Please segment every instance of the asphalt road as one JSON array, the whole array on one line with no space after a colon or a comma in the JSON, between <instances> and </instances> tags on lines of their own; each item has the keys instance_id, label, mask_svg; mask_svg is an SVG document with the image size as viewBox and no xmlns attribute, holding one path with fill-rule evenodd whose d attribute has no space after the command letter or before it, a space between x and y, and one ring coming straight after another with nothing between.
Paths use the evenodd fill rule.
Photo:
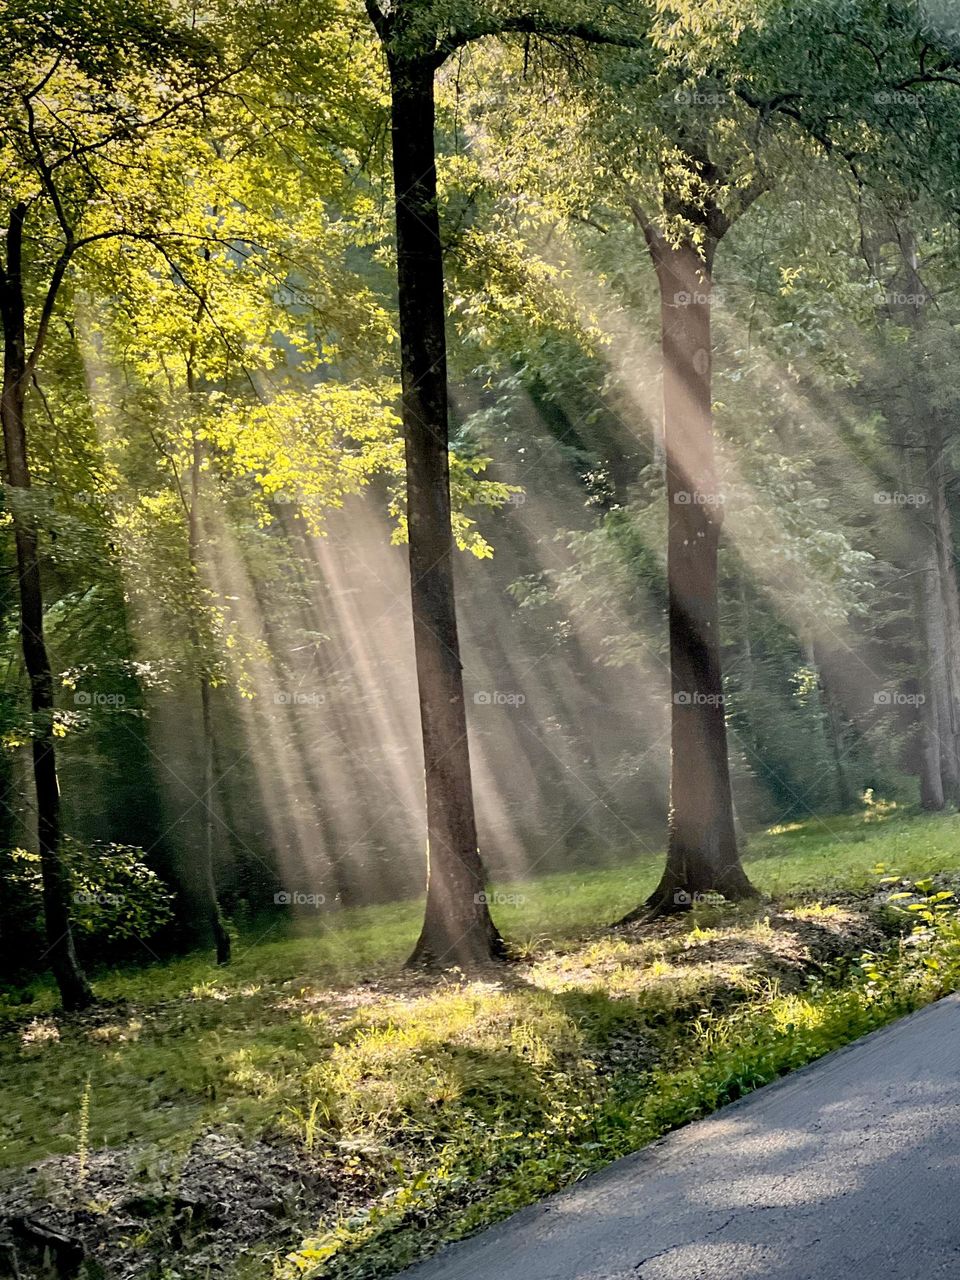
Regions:
<instances>
[{"instance_id":1,"label":"asphalt road","mask_svg":"<svg viewBox=\"0 0 960 1280\"><path fill-rule=\"evenodd\" d=\"M960 1280L960 996L951 996L667 1137L549 1199L403 1273L403 1280L934 1280L937 1276Z\"/></svg>"}]
</instances>

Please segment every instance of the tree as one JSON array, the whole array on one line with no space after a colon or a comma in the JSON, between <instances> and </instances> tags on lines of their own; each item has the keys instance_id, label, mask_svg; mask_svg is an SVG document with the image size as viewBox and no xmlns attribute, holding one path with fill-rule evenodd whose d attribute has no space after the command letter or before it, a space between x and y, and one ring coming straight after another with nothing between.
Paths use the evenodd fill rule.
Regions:
<instances>
[{"instance_id":1,"label":"tree","mask_svg":"<svg viewBox=\"0 0 960 1280\"><path fill-rule=\"evenodd\" d=\"M401 0L386 11L374 0L366 0L367 12L385 50L390 87L403 423L406 446L407 515L412 608L423 743L427 808L428 881L425 920L411 960L430 963L472 962L504 958L505 947L488 909L484 888L485 874L478 847L454 588L449 465L449 439L443 255L437 190L435 75L454 52L483 37L516 32L605 43L632 39L627 31L620 37L595 20L607 16L607 5L558 5L555 12L510 13L496 5L478 5L448 12L446 6Z\"/></svg>"},{"instance_id":2,"label":"tree","mask_svg":"<svg viewBox=\"0 0 960 1280\"><path fill-rule=\"evenodd\" d=\"M9 497L15 530L20 606L21 645L30 688L33 766L37 800L37 832L41 863L44 908L50 961L66 1010L82 1009L92 1001L92 991L77 959L70 920L71 882L60 851L62 833L54 738L54 701L53 676L43 632L43 595L40 568L37 526L29 506L31 477L27 453L25 410L26 387L39 355L36 346L28 355L24 290L23 231L28 206L20 201L10 212L6 230L6 257L0 268L0 311L3 321L4 351L3 391L0 406Z\"/></svg>"},{"instance_id":3,"label":"tree","mask_svg":"<svg viewBox=\"0 0 960 1280\"><path fill-rule=\"evenodd\" d=\"M11 512L16 536L23 659L29 681L33 723L33 762L49 958L66 1008L79 1009L90 1003L92 991L77 961L70 922L70 879L60 853L62 831L54 736L54 678L43 632L43 597L37 521L30 500L31 479L27 439L27 395L38 378L49 327L76 254L97 241L116 238L127 229L116 225L83 226L92 201L88 179L102 155L115 160L138 149L147 130L162 128L193 95L189 92L168 99L155 80L145 93L142 72L165 65L175 81L195 66L199 44L187 30L177 30L152 11L138 6L121 15L109 5L96 5L81 18L67 5L51 9L21 0L10 17L2 63L4 83L0 132L0 195L5 211L5 255L0 274L0 310L3 319L4 375L0 404ZM85 94L96 106L89 114L81 102ZM62 96L70 105L61 112L57 99Z\"/></svg>"},{"instance_id":4,"label":"tree","mask_svg":"<svg viewBox=\"0 0 960 1280\"><path fill-rule=\"evenodd\" d=\"M774 5L700 7L680 1L662 5L644 26L638 51L608 56L570 89L581 113L560 112L562 126L541 130L548 143L532 142L526 130L520 167L552 210L602 233L618 198L644 235L660 293L663 384L663 441L667 497L672 769L668 856L662 879L646 904L632 915L684 908L708 886L735 900L753 893L739 859L733 820L718 630L717 570L723 510L713 458L711 313L716 252L732 227L764 193L777 187L794 168L824 154L868 181L880 182L901 147L899 131L871 132L879 122L890 124L890 99L919 85L948 85L953 57L924 25L920 9L901 17L865 4L846 14L861 38L851 45L804 0ZM529 96L522 107L509 101L508 119L530 106Z\"/></svg>"},{"instance_id":5,"label":"tree","mask_svg":"<svg viewBox=\"0 0 960 1280\"><path fill-rule=\"evenodd\" d=\"M255 611L234 608L222 581L222 540L245 536L231 524L230 505L241 491L263 526L275 519L271 503L291 503L313 533L322 534L326 513L363 488L375 473L395 474L399 466L393 381L381 373L392 335L391 321L361 274L342 264L343 244L363 240L352 215L351 173L343 166L324 166L303 138L295 161L274 142L275 126L254 116L238 131L233 103L208 108L202 133L182 144L182 167L191 174L171 235L134 240L119 263L113 254L96 255L83 281L101 301L89 356L123 372L122 413L113 410L104 394L102 437L113 440L112 468L121 474L144 440L154 447L156 468L129 475L116 513L120 543L130 549L130 594L137 607L137 648L146 663L165 659L188 677L191 703L199 707L198 784L191 794L201 818L190 849L197 874L185 878L185 896L215 942L219 964L229 960L230 945L219 902L215 841L219 792L216 711L223 711L231 691L249 699L261 691L250 673L265 656ZM277 85L251 73L241 87L261 105ZM164 601L163 626L149 620L159 598ZM330 72L325 58L318 57L313 74ZM326 211L334 201L339 211L335 222Z\"/></svg>"},{"instance_id":6,"label":"tree","mask_svg":"<svg viewBox=\"0 0 960 1280\"><path fill-rule=\"evenodd\" d=\"M395 200L403 423L406 449L407 519L414 636L423 740L427 811L428 879L425 919L412 959L430 962L474 962L504 957L504 945L489 913L484 890L485 875L478 848L453 578L453 536L451 515L444 287L436 173L434 75L444 56L436 48L424 50L410 35L416 6L402 2L386 17L371 0L369 11L386 50L391 93L391 126Z\"/></svg>"},{"instance_id":7,"label":"tree","mask_svg":"<svg viewBox=\"0 0 960 1280\"><path fill-rule=\"evenodd\" d=\"M877 335L888 355L878 375L876 389L887 421L898 495L909 505L894 517L902 523L900 555L904 572L912 577L917 637L916 677L921 694L919 768L922 807L936 811L960 802L960 750L958 704L960 692L960 630L954 548L947 489L947 448L952 432L954 396L942 380L953 356L953 328L947 315L948 299L939 300L927 281L920 240L911 226L913 215L927 223L936 219L936 208L915 207L909 216L903 207L873 209L872 225L866 226L867 210L861 210L861 246L871 277L882 292L877 301ZM939 253L950 260L954 254L944 246ZM889 192L896 205L901 193ZM936 374L929 372L936 360Z\"/></svg>"},{"instance_id":8,"label":"tree","mask_svg":"<svg viewBox=\"0 0 960 1280\"><path fill-rule=\"evenodd\" d=\"M713 889L736 901L755 892L742 869L737 845L729 770L720 650L717 574L723 507L717 484L712 427L712 357L711 316L714 258L723 236L766 188L752 139L733 111L719 122L703 109L678 72L675 50L660 47L654 25L644 30L644 47L627 62L612 56L602 94L588 87L597 116L595 142L600 158L587 160L581 190L560 198L561 209L600 227L611 200L603 178L618 167L616 192L644 235L660 293L663 412L662 440L668 509L666 558L671 706L671 793L667 860L663 877L645 907L657 912L687 907L699 893ZM718 58L726 50L710 41L710 54ZM579 147L580 139L571 132L566 143ZM612 125L606 111L623 116ZM724 102L716 92L709 101Z\"/></svg>"}]
</instances>

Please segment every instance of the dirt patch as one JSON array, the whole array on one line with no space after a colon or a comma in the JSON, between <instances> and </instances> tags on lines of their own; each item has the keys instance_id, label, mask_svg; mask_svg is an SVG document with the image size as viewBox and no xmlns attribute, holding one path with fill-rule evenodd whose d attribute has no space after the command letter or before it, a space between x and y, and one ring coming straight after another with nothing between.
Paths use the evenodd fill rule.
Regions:
<instances>
[{"instance_id":1,"label":"dirt patch","mask_svg":"<svg viewBox=\"0 0 960 1280\"><path fill-rule=\"evenodd\" d=\"M17 1187L0 1194L0 1278L16 1280L167 1280L226 1275L249 1249L281 1249L297 1242L322 1214L332 1211L351 1181L343 1173L312 1161L302 1149L261 1141L246 1144L228 1132L207 1132L195 1141L185 1155L158 1157L156 1149L128 1148L90 1153L82 1170L77 1156L51 1158L20 1175ZM185 1270L175 1269L178 1256Z\"/></svg>"},{"instance_id":2,"label":"dirt patch","mask_svg":"<svg viewBox=\"0 0 960 1280\"><path fill-rule=\"evenodd\" d=\"M811 975L841 960L884 945L888 938L879 924L864 913L836 908L830 911L809 915L787 912L766 916L750 929L727 931L721 936L689 937L682 950L670 957L675 965L711 963L737 969L747 976L776 980L785 991L801 990Z\"/></svg>"}]
</instances>

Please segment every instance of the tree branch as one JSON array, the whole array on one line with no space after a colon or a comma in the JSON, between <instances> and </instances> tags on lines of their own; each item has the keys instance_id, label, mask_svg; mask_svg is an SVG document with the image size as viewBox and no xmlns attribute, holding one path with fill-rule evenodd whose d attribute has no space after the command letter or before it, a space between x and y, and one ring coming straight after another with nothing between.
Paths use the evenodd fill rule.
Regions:
<instances>
[{"instance_id":1,"label":"tree branch","mask_svg":"<svg viewBox=\"0 0 960 1280\"><path fill-rule=\"evenodd\" d=\"M365 0L366 12L380 39L384 42L388 40L390 32L390 21L380 8L376 0Z\"/></svg>"},{"instance_id":2,"label":"tree branch","mask_svg":"<svg viewBox=\"0 0 960 1280\"><path fill-rule=\"evenodd\" d=\"M435 66L439 67L453 52L471 42L489 36L512 34L521 34L547 38L564 38L596 45L630 48L643 48L647 43L646 36L627 31L616 32L595 27L588 23L567 23L550 19L539 13L523 13L452 31L439 42L434 58Z\"/></svg>"},{"instance_id":3,"label":"tree branch","mask_svg":"<svg viewBox=\"0 0 960 1280\"><path fill-rule=\"evenodd\" d=\"M56 262L42 307L31 352L27 359L24 371L26 377L32 377L36 368L43 348L59 290L76 246L73 242L66 246Z\"/></svg>"}]
</instances>

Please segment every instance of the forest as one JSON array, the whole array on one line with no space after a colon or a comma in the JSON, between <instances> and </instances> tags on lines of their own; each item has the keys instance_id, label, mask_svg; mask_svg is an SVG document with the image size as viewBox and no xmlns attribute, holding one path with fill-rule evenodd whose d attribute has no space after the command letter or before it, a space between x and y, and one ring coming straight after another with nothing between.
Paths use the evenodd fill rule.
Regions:
<instances>
[{"instance_id":1,"label":"forest","mask_svg":"<svg viewBox=\"0 0 960 1280\"><path fill-rule=\"evenodd\" d=\"M0 296L4 470L0 530L0 1277L171 1280L390 1276L408 1264L960 984L960 288L960 8L951 0L605 0L0 0Z\"/></svg>"}]
</instances>

